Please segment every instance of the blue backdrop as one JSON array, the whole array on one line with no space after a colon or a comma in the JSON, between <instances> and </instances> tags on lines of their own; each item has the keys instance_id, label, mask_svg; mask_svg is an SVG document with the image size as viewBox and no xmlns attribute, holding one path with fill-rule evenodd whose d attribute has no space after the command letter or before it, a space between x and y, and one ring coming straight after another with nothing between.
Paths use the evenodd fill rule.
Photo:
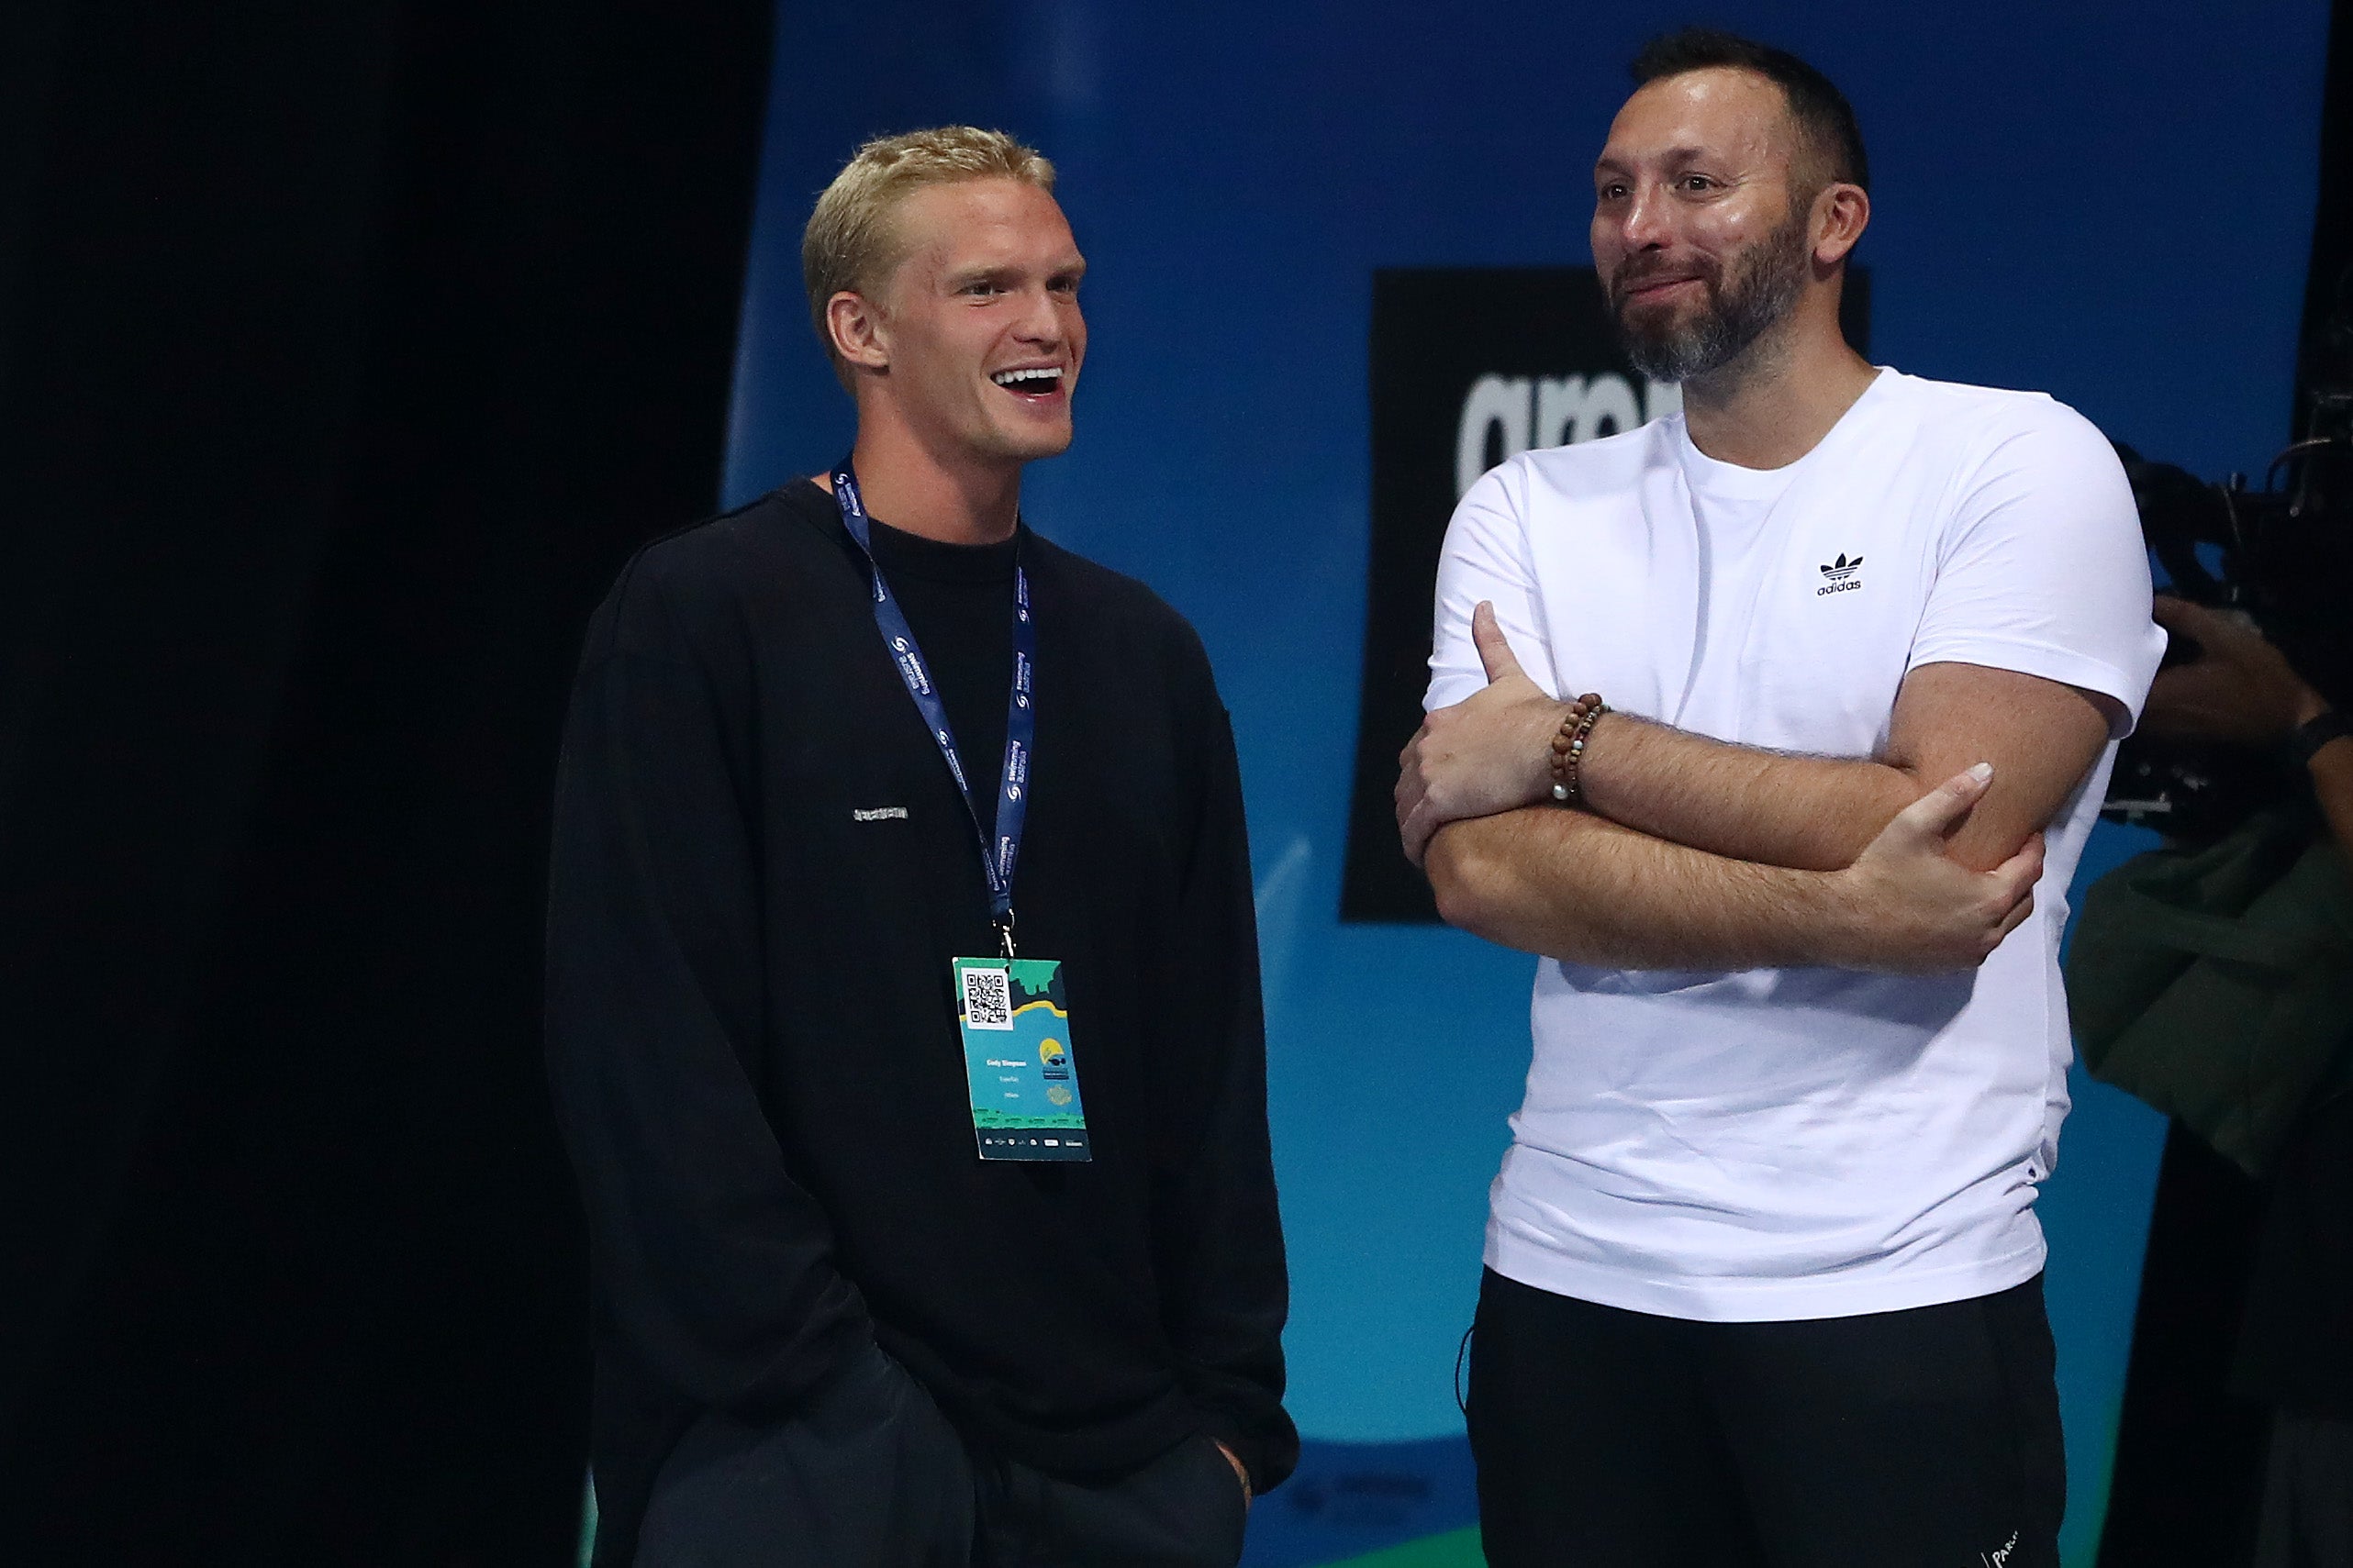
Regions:
<instances>
[{"instance_id":1,"label":"blue backdrop","mask_svg":"<svg viewBox=\"0 0 2353 1568\"><path fill-rule=\"evenodd\" d=\"M1072 453L1032 472L1025 510L1049 536L1152 584L1200 628L1236 722L1252 822L1267 996L1273 1121L1294 1279L1292 1407L1311 1445L1300 1479L1257 1510L1250 1562L1467 1562L1468 1482L1450 1377L1475 1291L1485 1196L1526 1065L1529 960L1440 929L1341 925L1338 890L1355 740L1369 511L1366 336L1375 267L1586 265L1590 167L1641 39L1689 15L1662 4L1196 4L1170 8L1049 0L978 6L866 0L855 6L782 5L724 488L730 505L822 466L847 447L851 414L809 332L797 269L797 234L815 194L865 136L953 120L1001 126L1048 151L1089 265L1090 355ZM1707 17L1806 54L1850 95L1871 148L1876 215L1858 258L1872 269L1872 357L1928 376L2050 391L2141 450L2210 475L2260 467L2285 438L2296 326L2313 217L2325 6L2318 0L2168 6L1991 0L1969 8L1722 4ZM2043 1201L2072 1480L2067 1560L2088 1564L2096 1539L2161 1122L2079 1075L2077 1109ZM2087 876L2135 846L2105 828L2085 861ZM1401 1157L1388 1133L1410 1121L1416 1144Z\"/></svg>"}]
</instances>

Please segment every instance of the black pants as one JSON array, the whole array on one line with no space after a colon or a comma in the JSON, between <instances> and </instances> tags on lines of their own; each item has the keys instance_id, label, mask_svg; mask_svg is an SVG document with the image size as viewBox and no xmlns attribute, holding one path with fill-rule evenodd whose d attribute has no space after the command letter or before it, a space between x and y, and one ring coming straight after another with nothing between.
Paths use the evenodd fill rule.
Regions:
<instances>
[{"instance_id":1,"label":"black pants","mask_svg":"<svg viewBox=\"0 0 2353 1568\"><path fill-rule=\"evenodd\" d=\"M2051 1342L2038 1279L1988 1297L1905 1311L1795 1322L1706 1324L1606 1307L1533 1288L1486 1272L1470 1353L1468 1411L1487 1560L1491 1568L2054 1568L2066 1486Z\"/></svg>"},{"instance_id":2,"label":"black pants","mask_svg":"<svg viewBox=\"0 0 2353 1568\"><path fill-rule=\"evenodd\" d=\"M801 1418L759 1428L713 1415L688 1430L656 1480L635 1561L640 1568L1232 1568L1241 1554L1246 1503L1239 1478L1212 1440L1194 1438L1117 1481L1091 1485L1056 1479L1018 1463L972 1454L912 1377L877 1349L830 1381Z\"/></svg>"}]
</instances>

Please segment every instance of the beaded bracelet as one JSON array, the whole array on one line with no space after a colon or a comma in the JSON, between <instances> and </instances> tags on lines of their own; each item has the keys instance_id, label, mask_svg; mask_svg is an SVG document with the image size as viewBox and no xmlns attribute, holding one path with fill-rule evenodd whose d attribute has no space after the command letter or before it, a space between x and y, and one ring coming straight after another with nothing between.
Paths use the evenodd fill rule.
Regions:
<instances>
[{"instance_id":1,"label":"beaded bracelet","mask_svg":"<svg viewBox=\"0 0 2353 1568\"><path fill-rule=\"evenodd\" d=\"M1581 797L1580 766L1589 737L1599 717L1611 710L1598 694L1587 693L1570 705L1551 744L1552 796L1556 802L1575 806Z\"/></svg>"}]
</instances>

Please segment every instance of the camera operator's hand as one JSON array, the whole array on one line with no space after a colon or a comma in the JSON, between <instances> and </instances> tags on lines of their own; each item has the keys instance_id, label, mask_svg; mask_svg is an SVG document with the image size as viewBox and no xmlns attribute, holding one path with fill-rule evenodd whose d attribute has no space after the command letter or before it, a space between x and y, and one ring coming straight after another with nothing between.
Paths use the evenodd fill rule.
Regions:
<instances>
[{"instance_id":1,"label":"camera operator's hand","mask_svg":"<svg viewBox=\"0 0 2353 1568\"><path fill-rule=\"evenodd\" d=\"M2154 679L2139 726L2142 732L2158 739L2214 741L2251 745L2274 745L2326 707L2324 699L2299 677L2279 651L2237 617L2160 594L2153 602L2153 618L2170 634L2193 639L2202 650L2196 661L2162 669Z\"/></svg>"}]
</instances>

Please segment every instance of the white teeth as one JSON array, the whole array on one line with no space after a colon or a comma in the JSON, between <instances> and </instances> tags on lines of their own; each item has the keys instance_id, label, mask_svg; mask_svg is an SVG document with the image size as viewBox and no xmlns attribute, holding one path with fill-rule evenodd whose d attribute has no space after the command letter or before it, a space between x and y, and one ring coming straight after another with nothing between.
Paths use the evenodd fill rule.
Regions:
<instances>
[{"instance_id":1,"label":"white teeth","mask_svg":"<svg viewBox=\"0 0 2353 1568\"><path fill-rule=\"evenodd\" d=\"M1058 385L1062 373L1058 368L1012 370L998 373L991 378L997 384L1017 390L1049 390Z\"/></svg>"}]
</instances>

